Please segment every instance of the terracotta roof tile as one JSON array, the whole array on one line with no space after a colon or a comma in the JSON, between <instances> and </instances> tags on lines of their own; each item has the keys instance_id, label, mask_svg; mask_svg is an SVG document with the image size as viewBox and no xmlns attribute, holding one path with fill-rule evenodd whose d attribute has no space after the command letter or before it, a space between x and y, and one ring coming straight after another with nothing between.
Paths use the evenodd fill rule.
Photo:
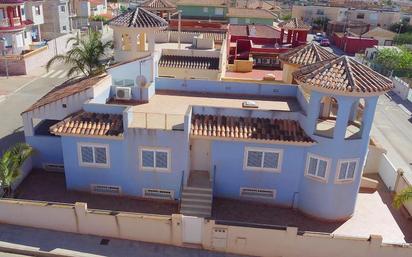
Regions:
<instances>
[{"instance_id":1,"label":"terracotta roof tile","mask_svg":"<svg viewBox=\"0 0 412 257\"><path fill-rule=\"evenodd\" d=\"M143 2L141 6L149 10L150 9L175 9L176 7L177 6L173 3L167 0L149 0L147 1Z\"/></svg>"},{"instance_id":2,"label":"terracotta roof tile","mask_svg":"<svg viewBox=\"0 0 412 257\"><path fill-rule=\"evenodd\" d=\"M350 57L342 56L332 60L328 60L321 62L301 67L299 70L293 73L294 78L300 83L310 86L325 89L335 93L348 93L356 95L363 94L373 94L385 92L393 88L393 84L391 80L376 72Z\"/></svg>"},{"instance_id":3,"label":"terracotta roof tile","mask_svg":"<svg viewBox=\"0 0 412 257\"><path fill-rule=\"evenodd\" d=\"M231 24L229 27L229 34L235 36L248 36L252 37L269 38L280 38L280 31L268 25L254 24L256 25L237 25ZM255 30L255 35L251 35L251 30Z\"/></svg>"},{"instance_id":4,"label":"terracotta roof tile","mask_svg":"<svg viewBox=\"0 0 412 257\"><path fill-rule=\"evenodd\" d=\"M75 79L69 80L58 86L53 89L41 98L30 107L22 113L31 111L38 108L54 102L64 98L81 92L93 87L102 80L107 77L107 74L102 74L102 75L86 78Z\"/></svg>"},{"instance_id":5,"label":"terracotta roof tile","mask_svg":"<svg viewBox=\"0 0 412 257\"><path fill-rule=\"evenodd\" d=\"M313 42L309 43L309 44L297 47L285 53L279 55L279 58L283 61L289 63L302 65L306 65L315 63L326 60L331 59L337 58L336 55L328 51L324 48Z\"/></svg>"},{"instance_id":6,"label":"terracotta roof tile","mask_svg":"<svg viewBox=\"0 0 412 257\"><path fill-rule=\"evenodd\" d=\"M227 18L228 17L233 17L252 18L275 19L276 15L267 10L263 9L240 8L228 8Z\"/></svg>"},{"instance_id":7,"label":"terracotta roof tile","mask_svg":"<svg viewBox=\"0 0 412 257\"><path fill-rule=\"evenodd\" d=\"M175 4L179 5L192 6L217 6L215 7L223 6L221 7L227 6L227 1L225 0L205 0L201 1L195 0L180 0Z\"/></svg>"},{"instance_id":8,"label":"terracotta roof tile","mask_svg":"<svg viewBox=\"0 0 412 257\"><path fill-rule=\"evenodd\" d=\"M311 143L315 142L308 136L307 136L297 121L293 120L270 119L264 118L237 117L229 116L219 116L195 114L192 116L191 127L191 135L196 136L205 136L227 138L249 139L294 142Z\"/></svg>"},{"instance_id":9,"label":"terracotta roof tile","mask_svg":"<svg viewBox=\"0 0 412 257\"><path fill-rule=\"evenodd\" d=\"M184 68L187 69L204 69L215 70L219 69L219 58L208 57L186 56L166 55L162 55L159 61L159 66L162 67Z\"/></svg>"},{"instance_id":10,"label":"terracotta roof tile","mask_svg":"<svg viewBox=\"0 0 412 257\"><path fill-rule=\"evenodd\" d=\"M302 20L297 18L293 18L290 20L285 22L279 23L279 27L289 30L310 30L311 26L303 22L305 21Z\"/></svg>"},{"instance_id":11,"label":"terracotta roof tile","mask_svg":"<svg viewBox=\"0 0 412 257\"><path fill-rule=\"evenodd\" d=\"M50 133L57 135L68 134L74 135L91 136L115 136L115 137L123 135L123 122L122 115L118 114L113 114L91 113L82 111L68 117L64 120L50 127Z\"/></svg>"},{"instance_id":12,"label":"terracotta roof tile","mask_svg":"<svg viewBox=\"0 0 412 257\"><path fill-rule=\"evenodd\" d=\"M116 17L109 21L109 25L118 26L130 27L143 28L166 28L168 25L167 21L143 8L136 8L136 9L128 11Z\"/></svg>"}]
</instances>

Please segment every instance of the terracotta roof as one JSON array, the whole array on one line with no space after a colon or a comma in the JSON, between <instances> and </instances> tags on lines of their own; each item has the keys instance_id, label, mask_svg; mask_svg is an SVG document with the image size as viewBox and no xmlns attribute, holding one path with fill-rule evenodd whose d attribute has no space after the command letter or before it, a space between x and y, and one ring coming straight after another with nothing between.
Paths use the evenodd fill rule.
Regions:
<instances>
[{"instance_id":1,"label":"terracotta roof","mask_svg":"<svg viewBox=\"0 0 412 257\"><path fill-rule=\"evenodd\" d=\"M227 6L227 1L225 0L205 0L201 1L195 0L180 0L178 1L177 1L176 5L180 5L195 6L214 6L218 7L222 6L223 7Z\"/></svg>"},{"instance_id":2,"label":"terracotta roof","mask_svg":"<svg viewBox=\"0 0 412 257\"><path fill-rule=\"evenodd\" d=\"M79 113L77 113L68 117L64 120L50 127L50 133L57 135L68 134L74 135L91 136L115 136L115 137L123 135L123 122L122 115L118 114L113 114L91 113L82 111Z\"/></svg>"},{"instance_id":3,"label":"terracotta roof","mask_svg":"<svg viewBox=\"0 0 412 257\"><path fill-rule=\"evenodd\" d=\"M109 25L118 26L130 27L143 28L166 28L168 25L167 21L160 17L142 8L136 8L136 9L128 11L116 17L109 21Z\"/></svg>"},{"instance_id":4,"label":"terracotta roof","mask_svg":"<svg viewBox=\"0 0 412 257\"><path fill-rule=\"evenodd\" d=\"M251 34L251 30L255 29L255 35L252 37L269 38L280 38L280 31L268 25L254 24L256 25L236 25L232 24L230 25L229 26L229 34L235 36L252 36Z\"/></svg>"},{"instance_id":5,"label":"terracotta roof","mask_svg":"<svg viewBox=\"0 0 412 257\"><path fill-rule=\"evenodd\" d=\"M380 38L386 38L393 39L397 34L391 31L379 27L375 27L377 28L372 29L365 33L361 35L361 37L365 37ZM359 35L355 33L351 33L355 36L359 36Z\"/></svg>"},{"instance_id":6,"label":"terracotta roof","mask_svg":"<svg viewBox=\"0 0 412 257\"><path fill-rule=\"evenodd\" d=\"M184 68L187 69L204 69L215 70L219 69L219 58L209 57L184 56L166 55L162 55L159 61L159 66L162 67Z\"/></svg>"},{"instance_id":7,"label":"terracotta roof","mask_svg":"<svg viewBox=\"0 0 412 257\"><path fill-rule=\"evenodd\" d=\"M175 9L176 7L177 6L173 3L167 0L147 0L149 1L145 1L141 6L147 9Z\"/></svg>"},{"instance_id":8,"label":"terracotta roof","mask_svg":"<svg viewBox=\"0 0 412 257\"><path fill-rule=\"evenodd\" d=\"M302 20L297 18L293 18L290 20L285 22L279 23L279 27L284 28L282 29L293 30L308 30L312 27L308 25Z\"/></svg>"},{"instance_id":9,"label":"terracotta roof","mask_svg":"<svg viewBox=\"0 0 412 257\"><path fill-rule=\"evenodd\" d=\"M195 114L192 116L191 127L191 135L196 136L205 136L227 138L250 139L292 142L313 143L314 141L308 136L305 133L297 121L293 120L270 119L264 118L239 117L227 116L219 116Z\"/></svg>"},{"instance_id":10,"label":"terracotta roof","mask_svg":"<svg viewBox=\"0 0 412 257\"><path fill-rule=\"evenodd\" d=\"M276 15L272 13L267 10L261 9L241 8L228 8L227 18L228 17L233 17L252 18L257 18L270 19L274 19Z\"/></svg>"},{"instance_id":11,"label":"terracotta roof","mask_svg":"<svg viewBox=\"0 0 412 257\"><path fill-rule=\"evenodd\" d=\"M69 80L58 86L54 88L36 102L30 107L22 113L31 111L38 108L54 102L64 98L81 92L91 88L106 77L107 77L107 74L103 74L101 75L88 78L75 79Z\"/></svg>"},{"instance_id":12,"label":"terracotta roof","mask_svg":"<svg viewBox=\"0 0 412 257\"><path fill-rule=\"evenodd\" d=\"M375 94L385 92L389 90L393 87L392 81L386 77L374 71L368 67L356 61L352 58L347 56L342 56L332 60L328 60L301 67L299 70L293 73L294 78L300 83L317 88L321 88L334 93L341 93L358 95L363 94Z\"/></svg>"},{"instance_id":13,"label":"terracotta roof","mask_svg":"<svg viewBox=\"0 0 412 257\"><path fill-rule=\"evenodd\" d=\"M280 60L289 63L302 65L306 65L311 64L330 59L337 58L336 55L328 51L324 48L313 42L294 48L287 52L279 55Z\"/></svg>"}]
</instances>

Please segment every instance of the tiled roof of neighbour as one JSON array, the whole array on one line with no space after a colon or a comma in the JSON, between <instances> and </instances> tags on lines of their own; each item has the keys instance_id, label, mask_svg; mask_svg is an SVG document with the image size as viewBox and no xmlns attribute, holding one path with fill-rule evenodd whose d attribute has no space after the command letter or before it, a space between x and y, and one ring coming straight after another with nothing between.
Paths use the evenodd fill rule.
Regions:
<instances>
[{"instance_id":1,"label":"tiled roof of neighbour","mask_svg":"<svg viewBox=\"0 0 412 257\"><path fill-rule=\"evenodd\" d=\"M168 26L168 22L162 18L148 11L143 8L136 8L136 9L128 11L116 17L109 21L109 25L129 27L144 28L163 28Z\"/></svg>"},{"instance_id":2,"label":"tiled roof of neighbour","mask_svg":"<svg viewBox=\"0 0 412 257\"><path fill-rule=\"evenodd\" d=\"M272 13L267 10L261 9L241 8L229 8L228 11L227 16L229 17L233 17L252 18L258 18L269 19L273 19L275 18L275 14Z\"/></svg>"},{"instance_id":3,"label":"tiled roof of neighbour","mask_svg":"<svg viewBox=\"0 0 412 257\"><path fill-rule=\"evenodd\" d=\"M176 8L176 5L173 3L167 0L147 0L149 1L145 1L141 6L148 9L172 9Z\"/></svg>"},{"instance_id":4,"label":"tiled roof of neighbour","mask_svg":"<svg viewBox=\"0 0 412 257\"><path fill-rule=\"evenodd\" d=\"M254 27L255 33L254 37L267 38L280 38L280 31L268 25L262 25L258 24L252 25L234 25L232 23L229 27L229 34L235 36L252 36L251 33L251 29L252 31Z\"/></svg>"},{"instance_id":5,"label":"tiled roof of neighbour","mask_svg":"<svg viewBox=\"0 0 412 257\"><path fill-rule=\"evenodd\" d=\"M297 47L285 53L279 55L279 58L283 61L289 63L302 65L306 65L330 59L337 58L336 55L328 51L324 48L313 42L309 43L309 44Z\"/></svg>"},{"instance_id":6,"label":"tiled roof of neighbour","mask_svg":"<svg viewBox=\"0 0 412 257\"><path fill-rule=\"evenodd\" d=\"M68 117L64 120L50 127L50 132L57 135L66 134L78 135L87 136L123 136L123 122L122 115L118 114L113 114L91 113L82 111Z\"/></svg>"},{"instance_id":7,"label":"tiled roof of neighbour","mask_svg":"<svg viewBox=\"0 0 412 257\"><path fill-rule=\"evenodd\" d=\"M279 27L290 30L309 30L311 27L302 20L297 18L293 18L290 20L285 22L279 23Z\"/></svg>"},{"instance_id":8,"label":"tiled roof of neighbour","mask_svg":"<svg viewBox=\"0 0 412 257\"><path fill-rule=\"evenodd\" d=\"M187 68L185 69L211 69L215 70L219 69L219 58L207 57L184 56L166 55L162 55L159 61L159 66L162 67Z\"/></svg>"},{"instance_id":9,"label":"tiled roof of neighbour","mask_svg":"<svg viewBox=\"0 0 412 257\"><path fill-rule=\"evenodd\" d=\"M180 5L199 6L227 6L227 1L225 0L205 0L201 1L197 0L180 0L175 4Z\"/></svg>"},{"instance_id":10,"label":"tiled roof of neighbour","mask_svg":"<svg viewBox=\"0 0 412 257\"><path fill-rule=\"evenodd\" d=\"M102 80L108 75L103 74L101 75L88 78L75 79L69 80L58 86L54 88L36 102L30 107L22 113L31 111L38 108L54 102L64 98L81 92L93 87L95 85Z\"/></svg>"},{"instance_id":11,"label":"tiled roof of neighbour","mask_svg":"<svg viewBox=\"0 0 412 257\"><path fill-rule=\"evenodd\" d=\"M270 119L264 118L238 117L205 115L195 114L192 116L191 127L191 135L198 136L206 136L228 138L251 139L263 140L284 141L308 143L313 143L314 141L308 136L305 133L297 121L291 120Z\"/></svg>"},{"instance_id":12,"label":"tiled roof of neighbour","mask_svg":"<svg viewBox=\"0 0 412 257\"><path fill-rule=\"evenodd\" d=\"M380 74L374 71L368 67L354 60L352 57L342 56L332 60L328 60L301 67L299 70L293 73L294 78L298 81L307 85L332 91L335 93L351 93L356 95L364 93L367 94L380 93L390 90L393 86L392 81Z\"/></svg>"},{"instance_id":13,"label":"tiled roof of neighbour","mask_svg":"<svg viewBox=\"0 0 412 257\"><path fill-rule=\"evenodd\" d=\"M372 29L365 33L360 36L362 37L373 37L388 38L393 39L396 35L397 34L393 32L379 27L375 27L377 28ZM359 36L355 33L351 33L355 36Z\"/></svg>"}]
</instances>

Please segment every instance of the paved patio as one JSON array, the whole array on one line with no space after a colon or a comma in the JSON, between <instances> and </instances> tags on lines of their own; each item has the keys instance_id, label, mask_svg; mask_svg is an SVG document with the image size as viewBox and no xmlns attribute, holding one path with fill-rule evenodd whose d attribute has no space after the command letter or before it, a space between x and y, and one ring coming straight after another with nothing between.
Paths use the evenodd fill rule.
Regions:
<instances>
[{"instance_id":1,"label":"paved patio","mask_svg":"<svg viewBox=\"0 0 412 257\"><path fill-rule=\"evenodd\" d=\"M302 231L310 231L330 233L338 235L362 237L369 237L370 234L379 234L383 236L383 241L389 243L395 243L412 242L412 221L407 219L400 211L393 208L391 204L392 196L380 179L375 176L372 178L380 180L378 191L372 192L359 192L358 199L354 215L350 219L345 222L327 222L311 218L296 210L265 204L240 201L229 199L225 199L215 198L213 204L213 211L212 215L214 219L235 221L251 223L257 223L284 226L296 226Z\"/></svg>"},{"instance_id":2,"label":"paved patio","mask_svg":"<svg viewBox=\"0 0 412 257\"><path fill-rule=\"evenodd\" d=\"M144 213L152 213L156 214L169 215L174 213L178 213L178 204L176 203L162 201L141 199L93 194L85 192L67 191L66 188L64 173L56 173L37 170L33 170L25 179L16 192L16 198L22 199L55 202L73 203L78 202L85 202L88 204L88 208Z\"/></svg>"}]
</instances>

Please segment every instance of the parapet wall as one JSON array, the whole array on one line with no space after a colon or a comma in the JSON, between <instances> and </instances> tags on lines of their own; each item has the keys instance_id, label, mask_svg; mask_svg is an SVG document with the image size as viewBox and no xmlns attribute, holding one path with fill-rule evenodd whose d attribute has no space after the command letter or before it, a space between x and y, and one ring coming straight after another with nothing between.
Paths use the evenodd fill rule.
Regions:
<instances>
[{"instance_id":1,"label":"parapet wall","mask_svg":"<svg viewBox=\"0 0 412 257\"><path fill-rule=\"evenodd\" d=\"M318 257L341 256L343 252L345 257L363 257L367 256L380 257L397 257L412 256L412 246L408 244L399 245L382 243L382 237L378 235L372 235L368 238L344 237L323 233L300 232L297 227L280 227L250 224L241 224L184 216L180 214L166 215L152 215L137 213L118 212L88 209L86 203L66 204L3 199L0 202L0 222L2 223L68 232L165 244L179 246L198 240L197 244L204 249L233 253L258 256L309 257Z\"/></svg>"}]
</instances>

